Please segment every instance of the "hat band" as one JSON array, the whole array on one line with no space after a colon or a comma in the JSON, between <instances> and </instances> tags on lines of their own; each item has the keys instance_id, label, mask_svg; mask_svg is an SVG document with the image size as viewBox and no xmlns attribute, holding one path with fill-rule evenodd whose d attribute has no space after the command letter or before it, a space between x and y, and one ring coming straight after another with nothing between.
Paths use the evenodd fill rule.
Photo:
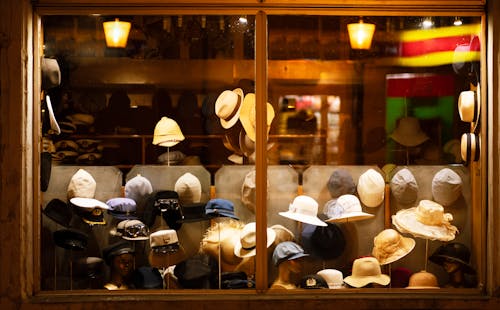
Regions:
<instances>
[{"instance_id":1,"label":"hat band","mask_svg":"<svg viewBox=\"0 0 500 310\"><path fill-rule=\"evenodd\" d=\"M228 121L232 119L237 113L239 110L241 103L241 99L239 95L238 96L237 94L238 98L237 102L232 112L227 117L223 118L224 121Z\"/></svg>"},{"instance_id":2,"label":"hat band","mask_svg":"<svg viewBox=\"0 0 500 310\"><path fill-rule=\"evenodd\" d=\"M256 247L257 246L252 246L250 247L242 247L242 249L249 251L255 249Z\"/></svg>"}]
</instances>

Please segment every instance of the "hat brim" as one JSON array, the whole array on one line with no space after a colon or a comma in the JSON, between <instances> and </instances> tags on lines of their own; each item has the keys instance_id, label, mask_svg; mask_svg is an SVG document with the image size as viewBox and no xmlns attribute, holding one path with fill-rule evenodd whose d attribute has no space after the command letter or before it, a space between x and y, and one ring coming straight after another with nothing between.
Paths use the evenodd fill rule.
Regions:
<instances>
[{"instance_id":1,"label":"hat brim","mask_svg":"<svg viewBox=\"0 0 500 310\"><path fill-rule=\"evenodd\" d=\"M208 210L207 209L206 214L209 219L221 217L227 217L239 220L239 219L234 213L222 211L220 210Z\"/></svg>"},{"instance_id":2,"label":"hat brim","mask_svg":"<svg viewBox=\"0 0 500 310\"><path fill-rule=\"evenodd\" d=\"M256 249L255 247L249 250L242 248L242 245L240 239L238 239L236 244L234 246L234 254L238 257L242 258L251 257L256 255ZM267 243L266 245L268 249L274 242L276 238L276 234L274 230L270 228L267 228Z\"/></svg>"},{"instance_id":3,"label":"hat brim","mask_svg":"<svg viewBox=\"0 0 500 310\"><path fill-rule=\"evenodd\" d=\"M149 237L145 236L135 237L134 238L122 236L123 239L133 241L138 241L149 240Z\"/></svg>"},{"instance_id":4,"label":"hat brim","mask_svg":"<svg viewBox=\"0 0 500 310\"><path fill-rule=\"evenodd\" d=\"M427 225L420 222L417 219L415 211L416 211L416 207L412 208L406 209L398 211L395 215L392 216L392 222L397 229L402 233L410 233L415 237L432 240L446 241L450 241L455 239L455 233L458 231L455 226L451 225L450 226L456 229L452 229L444 225Z\"/></svg>"},{"instance_id":5,"label":"hat brim","mask_svg":"<svg viewBox=\"0 0 500 310\"><path fill-rule=\"evenodd\" d=\"M337 218L330 218L326 220L325 221L325 222L332 223L344 223L358 221L375 217L373 216L375 215L363 212L352 212Z\"/></svg>"},{"instance_id":6,"label":"hat brim","mask_svg":"<svg viewBox=\"0 0 500 310\"><path fill-rule=\"evenodd\" d=\"M383 260L379 259L380 258L376 257L379 261L380 265L384 265L389 264L398 260L402 258L411 252L414 248L416 244L415 240L411 238L401 236L401 242L404 244L399 248L403 250L404 251L399 251L396 255L392 255Z\"/></svg>"},{"instance_id":7,"label":"hat brim","mask_svg":"<svg viewBox=\"0 0 500 310\"><path fill-rule=\"evenodd\" d=\"M390 283L390 278L389 276L384 274L379 274L381 275L373 276L360 277L350 276L344 278L344 282L350 285L351 286L358 288L363 287L369 284L374 283L375 283L386 286Z\"/></svg>"},{"instance_id":8,"label":"hat brim","mask_svg":"<svg viewBox=\"0 0 500 310\"><path fill-rule=\"evenodd\" d=\"M75 197L70 199L70 202L74 205L80 208L89 209L98 208L108 210L111 208L106 204L96 199L90 198Z\"/></svg>"},{"instance_id":9,"label":"hat brim","mask_svg":"<svg viewBox=\"0 0 500 310\"><path fill-rule=\"evenodd\" d=\"M390 135L390 139L391 138L398 143L404 146L410 147L414 147L419 145L429 140L429 138L425 133L421 132L419 132L415 135L410 135L412 136L400 134L397 130L394 133Z\"/></svg>"},{"instance_id":10,"label":"hat brim","mask_svg":"<svg viewBox=\"0 0 500 310\"><path fill-rule=\"evenodd\" d=\"M288 211L284 212L279 212L279 216L280 215L290 219L301 222L317 226L328 226L325 222L321 220L317 217L300 214Z\"/></svg>"},{"instance_id":11,"label":"hat brim","mask_svg":"<svg viewBox=\"0 0 500 310\"><path fill-rule=\"evenodd\" d=\"M439 265L443 265L443 264L445 260L449 260L458 263L464 268L464 272L470 274L476 273L473 267L468 263L458 258L451 256L439 254L434 254L429 257L429 260Z\"/></svg>"}]
</instances>

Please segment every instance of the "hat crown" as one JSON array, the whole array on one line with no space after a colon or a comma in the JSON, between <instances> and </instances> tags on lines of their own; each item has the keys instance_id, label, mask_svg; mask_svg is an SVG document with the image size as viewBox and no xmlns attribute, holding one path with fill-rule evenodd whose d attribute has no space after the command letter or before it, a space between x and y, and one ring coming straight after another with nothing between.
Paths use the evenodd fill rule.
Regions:
<instances>
[{"instance_id":1,"label":"hat crown","mask_svg":"<svg viewBox=\"0 0 500 310\"><path fill-rule=\"evenodd\" d=\"M415 273L410 277L408 286L411 287L439 287L438 282L436 276L431 273L425 271L422 271Z\"/></svg>"},{"instance_id":2,"label":"hat crown","mask_svg":"<svg viewBox=\"0 0 500 310\"><path fill-rule=\"evenodd\" d=\"M96 189L96 182L90 173L83 169L79 169L72 177L68 186L67 193L69 199L76 197L89 198L94 198Z\"/></svg>"},{"instance_id":3,"label":"hat crown","mask_svg":"<svg viewBox=\"0 0 500 310\"><path fill-rule=\"evenodd\" d=\"M416 180L414 176L409 169L403 168L396 173L391 180L390 186L393 194L397 200L401 203L413 203L417 199L418 191L418 185Z\"/></svg>"},{"instance_id":4,"label":"hat crown","mask_svg":"<svg viewBox=\"0 0 500 310\"><path fill-rule=\"evenodd\" d=\"M319 271L318 270L317 274L323 277L327 283L330 288L341 287L343 284L343 275L341 271L334 269L324 269Z\"/></svg>"},{"instance_id":5,"label":"hat crown","mask_svg":"<svg viewBox=\"0 0 500 310\"><path fill-rule=\"evenodd\" d=\"M318 208L318 203L312 198L308 196L302 195L298 196L297 196L289 207L290 212L294 213L298 213L304 215L313 216L317 216Z\"/></svg>"},{"instance_id":6,"label":"hat crown","mask_svg":"<svg viewBox=\"0 0 500 310\"><path fill-rule=\"evenodd\" d=\"M371 207L375 207L379 205L384 200L385 181L381 174L373 169L370 169L363 173L360 177L358 181L357 190L361 200L366 206Z\"/></svg>"},{"instance_id":7,"label":"hat crown","mask_svg":"<svg viewBox=\"0 0 500 310\"><path fill-rule=\"evenodd\" d=\"M336 198L342 195L347 194L354 194L356 187L354 181L352 177L348 171L344 169L336 169L331 175L328 181L327 186L328 189L332 198Z\"/></svg>"},{"instance_id":8,"label":"hat crown","mask_svg":"<svg viewBox=\"0 0 500 310\"><path fill-rule=\"evenodd\" d=\"M125 185L125 197L130 198L137 202L138 201L145 196L151 194L153 190L151 182L146 178L138 174L134 177L127 181Z\"/></svg>"},{"instance_id":9,"label":"hat crown","mask_svg":"<svg viewBox=\"0 0 500 310\"><path fill-rule=\"evenodd\" d=\"M256 243L256 224L257 223L253 222L244 226L240 234L240 241L243 249L249 249L255 247Z\"/></svg>"},{"instance_id":10,"label":"hat crown","mask_svg":"<svg viewBox=\"0 0 500 310\"><path fill-rule=\"evenodd\" d=\"M461 194L462 190L462 180L460 176L454 171L448 168L445 168L436 173L432 181L432 192L434 200L439 203L445 205L450 205L458 199Z\"/></svg>"},{"instance_id":11,"label":"hat crown","mask_svg":"<svg viewBox=\"0 0 500 310\"><path fill-rule=\"evenodd\" d=\"M419 204L416 209L416 217L418 221L424 224L429 225L440 225L447 221L452 219L451 214L447 213L445 216L443 206L433 201L429 200L421 200Z\"/></svg>"},{"instance_id":12,"label":"hat crown","mask_svg":"<svg viewBox=\"0 0 500 310\"><path fill-rule=\"evenodd\" d=\"M169 230L160 230L151 234L150 235L150 243L151 247L156 247L174 244L178 243L178 237L176 231L172 229L167 229Z\"/></svg>"},{"instance_id":13,"label":"hat crown","mask_svg":"<svg viewBox=\"0 0 500 310\"><path fill-rule=\"evenodd\" d=\"M380 265L377 259L373 257L363 257L365 258L360 258L355 260L353 264L352 276L355 277L360 277L377 276L381 275L381 270Z\"/></svg>"},{"instance_id":14,"label":"hat crown","mask_svg":"<svg viewBox=\"0 0 500 310\"><path fill-rule=\"evenodd\" d=\"M340 196L337 200L335 204L337 209L342 214L356 212L361 212L362 208L359 199L354 195L348 194Z\"/></svg>"},{"instance_id":15,"label":"hat crown","mask_svg":"<svg viewBox=\"0 0 500 310\"><path fill-rule=\"evenodd\" d=\"M304 254L304 252L303 248L299 245L292 241L286 241L278 244L275 249L273 253L273 261L275 265L277 265L281 262L290 258L296 255Z\"/></svg>"},{"instance_id":16,"label":"hat crown","mask_svg":"<svg viewBox=\"0 0 500 310\"><path fill-rule=\"evenodd\" d=\"M200 202L201 198L201 193L202 191L201 184L198 178L192 174L188 172L181 176L176 182L174 186L174 190L178 193L180 202L183 203L196 203Z\"/></svg>"},{"instance_id":17,"label":"hat crown","mask_svg":"<svg viewBox=\"0 0 500 310\"><path fill-rule=\"evenodd\" d=\"M117 211L128 212L132 212L136 210L136 203L133 199L122 197L118 197L114 198L111 198L105 203L109 206L110 210Z\"/></svg>"},{"instance_id":18,"label":"hat crown","mask_svg":"<svg viewBox=\"0 0 500 310\"><path fill-rule=\"evenodd\" d=\"M238 109L238 105L241 104L239 95L235 92L230 90L224 90L219 96L216 101L215 106L215 112L218 117L222 119L226 119L230 118L232 114L234 114L235 109Z\"/></svg>"}]
</instances>

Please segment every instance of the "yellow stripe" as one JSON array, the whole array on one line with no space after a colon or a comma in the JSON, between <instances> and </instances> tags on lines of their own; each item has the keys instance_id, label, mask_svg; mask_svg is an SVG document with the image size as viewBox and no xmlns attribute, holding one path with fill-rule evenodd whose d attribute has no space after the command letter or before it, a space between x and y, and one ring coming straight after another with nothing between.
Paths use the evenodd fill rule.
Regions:
<instances>
[{"instance_id":1,"label":"yellow stripe","mask_svg":"<svg viewBox=\"0 0 500 310\"><path fill-rule=\"evenodd\" d=\"M480 52L459 52L447 51L443 52L430 53L423 55L411 57L398 57L390 58L383 60L382 59L382 63L390 65L402 66L415 67L426 67L446 65L449 64L463 62L480 61Z\"/></svg>"},{"instance_id":2,"label":"yellow stripe","mask_svg":"<svg viewBox=\"0 0 500 310\"><path fill-rule=\"evenodd\" d=\"M479 35L481 30L480 24L471 24L473 25L454 26L437 28L402 31L400 34L400 39L402 42L415 41L440 38L446 37L466 35Z\"/></svg>"}]
</instances>

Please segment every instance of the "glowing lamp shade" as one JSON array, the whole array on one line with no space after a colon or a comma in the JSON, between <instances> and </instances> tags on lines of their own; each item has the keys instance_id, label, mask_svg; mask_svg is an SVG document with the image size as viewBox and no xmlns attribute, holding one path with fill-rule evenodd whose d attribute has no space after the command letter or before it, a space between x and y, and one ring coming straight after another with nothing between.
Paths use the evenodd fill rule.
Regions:
<instances>
[{"instance_id":1,"label":"glowing lamp shade","mask_svg":"<svg viewBox=\"0 0 500 310\"><path fill-rule=\"evenodd\" d=\"M375 29L375 24L365 23L360 19L359 23L353 23L347 25L350 43L352 49L370 49L373 36Z\"/></svg>"},{"instance_id":2,"label":"glowing lamp shade","mask_svg":"<svg viewBox=\"0 0 500 310\"><path fill-rule=\"evenodd\" d=\"M104 22L103 25L105 36L106 43L107 47L122 48L126 47L129 33L130 32L131 24L130 22L121 21L117 18L113 21Z\"/></svg>"}]
</instances>

